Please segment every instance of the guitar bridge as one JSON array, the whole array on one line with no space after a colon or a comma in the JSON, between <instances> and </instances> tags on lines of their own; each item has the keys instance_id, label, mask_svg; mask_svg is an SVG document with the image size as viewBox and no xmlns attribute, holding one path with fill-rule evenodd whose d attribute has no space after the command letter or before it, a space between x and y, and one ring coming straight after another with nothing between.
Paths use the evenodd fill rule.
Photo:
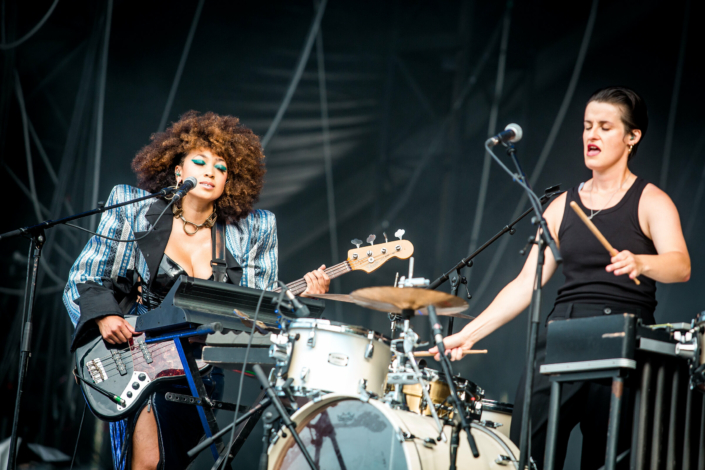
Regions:
<instances>
[{"instance_id":1,"label":"guitar bridge","mask_svg":"<svg viewBox=\"0 0 705 470\"><path fill-rule=\"evenodd\" d=\"M98 359L91 360L86 363L86 366L93 380L96 384L108 379L107 378L107 375L101 361L97 358Z\"/></svg>"}]
</instances>

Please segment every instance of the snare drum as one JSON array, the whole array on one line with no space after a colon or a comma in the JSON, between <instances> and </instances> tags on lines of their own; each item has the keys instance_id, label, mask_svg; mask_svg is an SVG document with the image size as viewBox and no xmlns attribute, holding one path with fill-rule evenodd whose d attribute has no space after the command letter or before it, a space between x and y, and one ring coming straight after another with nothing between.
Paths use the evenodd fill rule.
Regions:
<instances>
[{"instance_id":1,"label":"snare drum","mask_svg":"<svg viewBox=\"0 0 705 470\"><path fill-rule=\"evenodd\" d=\"M293 379L292 387L296 395L303 396L324 392L346 393L353 395L358 394L362 383L368 392L380 395L384 392L389 365L392 355L388 340L376 332L359 327L326 320L305 318L293 321L289 326L287 341L291 346L288 358L287 376ZM286 376L277 380L277 385L282 385Z\"/></svg>"},{"instance_id":2,"label":"snare drum","mask_svg":"<svg viewBox=\"0 0 705 470\"><path fill-rule=\"evenodd\" d=\"M444 374L432 369L426 368L421 370L431 400L436 407L439 418L452 417L452 403L450 403L450 390ZM458 396L465 406L467 411L473 419L479 419L481 410L478 405L483 397L484 391L471 381L458 377L453 377ZM430 409L424 399L420 384L403 385L403 391L406 397L406 401L409 411L427 416L431 415Z\"/></svg>"},{"instance_id":3,"label":"snare drum","mask_svg":"<svg viewBox=\"0 0 705 470\"><path fill-rule=\"evenodd\" d=\"M497 432L501 433L507 437L510 436L511 423L512 419L513 406L512 404L483 399L481 403L481 419L484 425L495 428Z\"/></svg>"},{"instance_id":4,"label":"snare drum","mask_svg":"<svg viewBox=\"0 0 705 470\"><path fill-rule=\"evenodd\" d=\"M438 432L432 418L392 408L377 400L362 401L356 397L334 394L324 396L321 400L308 403L292 416L292 420L297 423L297 430L305 446L320 469L345 469L444 470L449 469L451 426L443 427L448 442L437 441ZM457 460L457 469L515 469L519 452L515 445L506 437L474 422L470 425L480 454L477 459L472 456L465 433L461 432ZM290 432L286 431L286 438L280 431L269 448L268 470L283 470L309 468Z\"/></svg>"}]
</instances>

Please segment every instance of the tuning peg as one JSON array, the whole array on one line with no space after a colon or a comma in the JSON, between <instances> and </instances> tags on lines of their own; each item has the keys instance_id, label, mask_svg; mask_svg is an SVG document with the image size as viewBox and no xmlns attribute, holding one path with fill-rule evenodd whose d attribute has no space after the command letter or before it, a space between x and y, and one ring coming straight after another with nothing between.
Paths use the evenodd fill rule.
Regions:
<instances>
[{"instance_id":1,"label":"tuning peg","mask_svg":"<svg viewBox=\"0 0 705 470\"><path fill-rule=\"evenodd\" d=\"M385 243L388 243L388 238L385 231L384 233L383 231L383 235L385 239Z\"/></svg>"},{"instance_id":2,"label":"tuning peg","mask_svg":"<svg viewBox=\"0 0 705 470\"><path fill-rule=\"evenodd\" d=\"M361 240L357 239L354 239L350 241L354 246L355 244L358 249L363 242Z\"/></svg>"},{"instance_id":3,"label":"tuning peg","mask_svg":"<svg viewBox=\"0 0 705 470\"><path fill-rule=\"evenodd\" d=\"M400 240L401 240L405 233L405 231L404 229L400 229L395 232L395 237L396 237Z\"/></svg>"},{"instance_id":4,"label":"tuning peg","mask_svg":"<svg viewBox=\"0 0 705 470\"><path fill-rule=\"evenodd\" d=\"M367 239L366 242L371 244L369 245L373 245L376 238L376 235L372 234L370 234Z\"/></svg>"}]
</instances>

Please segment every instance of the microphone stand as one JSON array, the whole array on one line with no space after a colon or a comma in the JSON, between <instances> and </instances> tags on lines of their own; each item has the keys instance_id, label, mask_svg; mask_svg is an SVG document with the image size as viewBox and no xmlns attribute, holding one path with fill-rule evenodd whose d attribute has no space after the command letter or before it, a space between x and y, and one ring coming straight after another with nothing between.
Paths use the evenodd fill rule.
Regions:
<instances>
[{"instance_id":1,"label":"microphone stand","mask_svg":"<svg viewBox=\"0 0 705 470\"><path fill-rule=\"evenodd\" d=\"M446 377L454 409L454 415L459 418L461 428L465 431L472 454L477 459L480 455L475 440L471 432L471 427L464 410L461 401L458 396L456 387L452 379L453 376L450 361L445 354L445 349L441 332L442 330L437 318L435 306L429 305L427 309L434 340L441 358L441 364ZM453 451L452 440L451 441L451 452Z\"/></svg>"},{"instance_id":2,"label":"microphone stand","mask_svg":"<svg viewBox=\"0 0 705 470\"><path fill-rule=\"evenodd\" d=\"M98 207L92 210L76 214L56 220L46 220L35 225L25 227L0 234L0 240L12 238L20 235L30 239L30 252L28 256L28 267L23 306L22 331L20 347L20 356L16 398L15 403L7 470L16 470L16 464L17 442L21 397L28 367L29 360L31 356L32 324L37 286L38 269L43 246L46 240L45 230L67 222L101 213L111 209L162 196L169 195L174 189L166 188L158 192L150 195L106 207L103 202L98 202Z\"/></svg>"},{"instance_id":3,"label":"microphone stand","mask_svg":"<svg viewBox=\"0 0 705 470\"><path fill-rule=\"evenodd\" d=\"M530 308L530 326L527 340L527 356L525 370L525 384L520 445L519 469L524 469L529 461L530 425L530 415L532 399L534 364L536 360L536 348L538 340L538 335L542 297L542 278L546 247L550 248L557 265L562 264L562 258L555 242L550 233L545 219L542 215L540 201L530 187L516 157L516 149L508 144L508 153L512 158L518 173L514 173L506 167L492 151L488 140L485 144L486 149L493 158L525 191L536 215L532 219L532 225L539 225L538 238L529 240L525 253L531 244L536 244L538 248L538 253L536 269L536 275Z\"/></svg>"},{"instance_id":4,"label":"microphone stand","mask_svg":"<svg viewBox=\"0 0 705 470\"><path fill-rule=\"evenodd\" d=\"M460 284L467 284L467 280L460 274L462 269L466 267L472 267L473 263L473 259L486 249L507 232L512 236L517 230L513 227L530 213L536 209L532 206L510 223L506 225L497 233L467 257L463 259L448 271L429 284L428 289L435 290L447 281L454 272L458 273L456 278L451 279L451 294L457 297ZM549 201L556 196L562 193L560 184L545 189L544 195L540 199L541 205L545 205ZM449 317L448 331L446 335L451 335L453 331L454 317ZM518 166L515 155L514 149L512 155L515 160L515 164ZM468 292L468 300L472 297Z\"/></svg>"}]
</instances>

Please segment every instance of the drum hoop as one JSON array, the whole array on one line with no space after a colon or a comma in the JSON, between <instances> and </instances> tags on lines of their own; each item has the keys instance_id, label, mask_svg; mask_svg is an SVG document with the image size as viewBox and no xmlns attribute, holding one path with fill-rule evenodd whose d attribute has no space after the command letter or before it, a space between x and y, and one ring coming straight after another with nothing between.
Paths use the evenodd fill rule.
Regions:
<instances>
[{"instance_id":1,"label":"drum hoop","mask_svg":"<svg viewBox=\"0 0 705 470\"><path fill-rule=\"evenodd\" d=\"M377 400L362 400L359 395L353 395L338 393L332 393L324 395L319 399L310 401L296 411L291 417L296 424L296 428L297 432L301 432L309 422L313 420L317 414L312 413L317 410L311 410L311 408L318 407L325 409L339 401L352 400L369 404L382 413L383 415L392 426L395 433L397 433L401 430L399 422L403 425L403 421L394 419L396 416L386 404ZM278 468L285 456L285 452L280 452L275 463L274 468ZM269 445L267 453L270 457L274 447L281 437L276 442Z\"/></svg>"},{"instance_id":2,"label":"drum hoop","mask_svg":"<svg viewBox=\"0 0 705 470\"><path fill-rule=\"evenodd\" d=\"M513 404L502 402L497 401L493 400L483 399L482 402L482 407L483 411L487 411L504 412L511 414L513 411Z\"/></svg>"},{"instance_id":3,"label":"drum hoop","mask_svg":"<svg viewBox=\"0 0 705 470\"><path fill-rule=\"evenodd\" d=\"M362 337L366 340L370 331L373 331L374 335L374 339L386 345L390 345L390 340L381 334L375 331L366 329L362 327L358 326L318 319L298 319L291 322L289 326L289 330L296 329L304 329L309 330L315 327L314 329L336 333L340 333L357 337Z\"/></svg>"}]
</instances>

